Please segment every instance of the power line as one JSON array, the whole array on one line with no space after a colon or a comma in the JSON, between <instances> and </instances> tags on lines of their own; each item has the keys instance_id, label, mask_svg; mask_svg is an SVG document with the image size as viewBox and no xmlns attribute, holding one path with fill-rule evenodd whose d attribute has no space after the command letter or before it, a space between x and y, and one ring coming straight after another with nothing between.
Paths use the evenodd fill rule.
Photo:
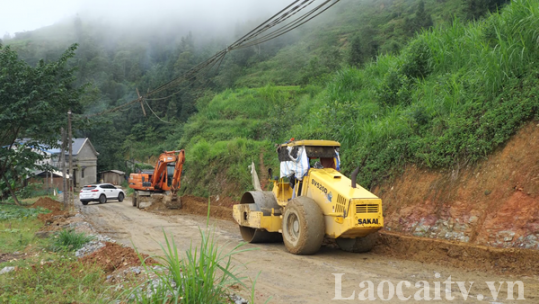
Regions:
<instances>
[{"instance_id":1,"label":"power line","mask_svg":"<svg viewBox=\"0 0 539 304\"><path fill-rule=\"evenodd\" d=\"M148 97L153 96L163 91L176 86L197 76L199 72L206 68L210 69L218 63L218 69L226 55L233 50L245 48L260 44L276 38L287 33L308 22L339 2L341 0L323 0L324 2L294 19L290 19L297 15L318 0L295 0L283 9L225 48L206 60L193 67L181 76L177 77L158 87L137 98L119 106L97 113L83 116L80 118L87 118L99 116L118 111L139 102L143 108L143 101L159 101L167 99L179 93L178 91L165 97L150 99ZM282 25L276 29L273 29L279 25ZM266 35L260 37L264 32ZM288 22L287 24L282 24Z\"/></svg>"},{"instance_id":2,"label":"power line","mask_svg":"<svg viewBox=\"0 0 539 304\"><path fill-rule=\"evenodd\" d=\"M327 1L300 17L290 24L286 25L272 33L266 35L256 40L242 46L242 48L250 47L259 44L263 43L276 38L295 29L311 20L325 11L340 1L341 0L327 0ZM324 8L325 5L333 1L334 2ZM307 18L312 15L313 17Z\"/></svg>"},{"instance_id":3,"label":"power line","mask_svg":"<svg viewBox=\"0 0 539 304\"><path fill-rule=\"evenodd\" d=\"M144 102L146 105L150 110L156 118L165 123L170 124L172 123L168 121L166 121L164 120L159 117L153 110L147 102L147 101Z\"/></svg>"}]
</instances>

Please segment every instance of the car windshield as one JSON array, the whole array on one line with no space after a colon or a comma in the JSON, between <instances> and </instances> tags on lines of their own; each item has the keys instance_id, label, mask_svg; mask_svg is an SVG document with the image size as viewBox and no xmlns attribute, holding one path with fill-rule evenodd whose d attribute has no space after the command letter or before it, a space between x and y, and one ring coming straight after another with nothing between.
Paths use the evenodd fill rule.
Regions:
<instances>
[{"instance_id":1,"label":"car windshield","mask_svg":"<svg viewBox=\"0 0 539 304\"><path fill-rule=\"evenodd\" d=\"M86 186L82 189L85 190L92 190L96 188L96 186Z\"/></svg>"}]
</instances>

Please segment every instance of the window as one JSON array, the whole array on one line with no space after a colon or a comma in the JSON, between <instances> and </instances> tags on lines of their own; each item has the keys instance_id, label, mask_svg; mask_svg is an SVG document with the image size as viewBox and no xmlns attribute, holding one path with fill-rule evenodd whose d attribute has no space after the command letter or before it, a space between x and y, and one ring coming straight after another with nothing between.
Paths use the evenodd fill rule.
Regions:
<instances>
[{"instance_id":1,"label":"window","mask_svg":"<svg viewBox=\"0 0 539 304\"><path fill-rule=\"evenodd\" d=\"M81 178L85 178L84 177L85 168L82 168L81 173Z\"/></svg>"}]
</instances>

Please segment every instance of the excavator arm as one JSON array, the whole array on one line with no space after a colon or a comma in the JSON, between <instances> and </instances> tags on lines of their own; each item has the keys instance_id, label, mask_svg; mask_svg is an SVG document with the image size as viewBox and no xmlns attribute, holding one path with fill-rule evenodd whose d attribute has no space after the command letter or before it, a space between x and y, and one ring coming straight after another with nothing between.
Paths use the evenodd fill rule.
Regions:
<instances>
[{"instance_id":1,"label":"excavator arm","mask_svg":"<svg viewBox=\"0 0 539 304\"><path fill-rule=\"evenodd\" d=\"M174 172L173 176L171 189L172 191L172 198L177 197L177 193L180 187L181 182L181 178L183 167L183 165L185 161L185 154L184 150L180 150L178 153Z\"/></svg>"},{"instance_id":2,"label":"excavator arm","mask_svg":"<svg viewBox=\"0 0 539 304\"><path fill-rule=\"evenodd\" d=\"M183 166L185 159L184 150L178 150L174 151L166 151L160 155L160 156L151 179L151 183L154 188L159 189L166 189L165 187L167 178L166 177L168 164L172 163L176 163L175 168L174 175L172 183L172 189L174 189L174 185L177 184L176 191L179 187L180 180L181 176L181 170Z\"/></svg>"}]
</instances>

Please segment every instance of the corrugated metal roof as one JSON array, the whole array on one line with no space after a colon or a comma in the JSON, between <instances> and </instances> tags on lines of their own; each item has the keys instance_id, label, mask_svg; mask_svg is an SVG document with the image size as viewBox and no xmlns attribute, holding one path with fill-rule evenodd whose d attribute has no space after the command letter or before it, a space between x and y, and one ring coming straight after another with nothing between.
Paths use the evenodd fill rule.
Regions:
<instances>
[{"instance_id":1,"label":"corrugated metal roof","mask_svg":"<svg viewBox=\"0 0 539 304\"><path fill-rule=\"evenodd\" d=\"M87 141L90 146L91 148L96 154L96 155L100 155L99 154L95 149L88 138L73 138L72 147L72 155L75 156L79 154L82 148ZM50 147L46 145L42 145L38 148L46 152L46 153L53 154L60 154L61 150L60 148L50 148ZM24 143L28 141L27 137L24 139L16 141L19 143ZM59 140L56 144L60 145L63 143Z\"/></svg>"},{"instance_id":2,"label":"corrugated metal roof","mask_svg":"<svg viewBox=\"0 0 539 304\"><path fill-rule=\"evenodd\" d=\"M52 172L54 177L62 177L63 175L64 174L60 171L53 170ZM37 170L39 171L34 171L33 174L34 176L38 176L49 171L43 171ZM66 173L66 178L68 179L70 178L69 174Z\"/></svg>"},{"instance_id":3,"label":"corrugated metal roof","mask_svg":"<svg viewBox=\"0 0 539 304\"><path fill-rule=\"evenodd\" d=\"M78 154L82 148L82 147L87 139L88 138L73 138L72 148L73 154L74 155L78 155ZM60 148L50 148L52 149L47 149L46 152L53 154L58 154L62 151L61 150ZM58 145L61 145L61 141L57 141Z\"/></svg>"},{"instance_id":4,"label":"corrugated metal roof","mask_svg":"<svg viewBox=\"0 0 539 304\"><path fill-rule=\"evenodd\" d=\"M122 175L125 175L125 172L117 170L106 170L108 171L103 171L99 173L101 174L110 172Z\"/></svg>"}]
</instances>

